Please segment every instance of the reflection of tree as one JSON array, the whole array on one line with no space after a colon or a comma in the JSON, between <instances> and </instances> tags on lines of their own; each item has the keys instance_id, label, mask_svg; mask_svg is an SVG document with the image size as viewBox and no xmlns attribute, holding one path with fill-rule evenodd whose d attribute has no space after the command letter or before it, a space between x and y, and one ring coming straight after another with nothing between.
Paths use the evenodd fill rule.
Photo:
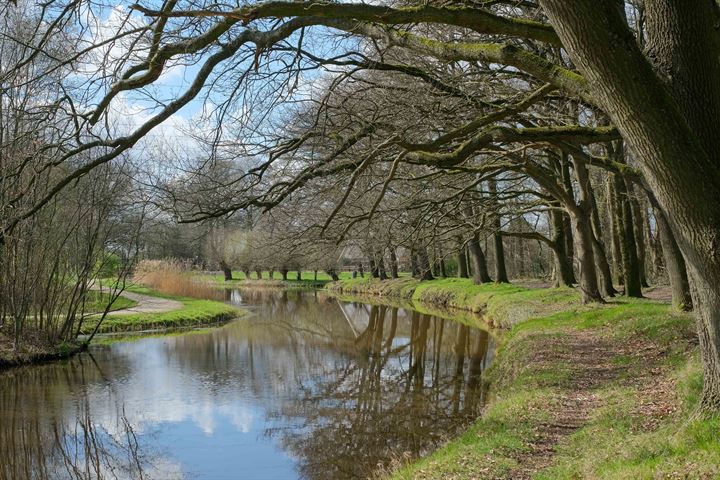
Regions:
<instances>
[{"instance_id":1,"label":"reflection of tree","mask_svg":"<svg viewBox=\"0 0 720 480\"><path fill-rule=\"evenodd\" d=\"M165 423L191 420L198 404L208 405L208 424L229 420L231 413L256 408L267 416L261 426L272 439L277 439L299 463L300 473L307 478L343 478L364 477L395 454L419 455L475 417L482 401L481 374L492 351L488 334L451 321L405 309L359 304L341 304L333 298L300 292L242 291L243 302L262 306L257 315L243 318L214 331L92 348L93 356L82 355L68 362L13 371L0 375L0 478L52 478L65 479L106 478L168 478L180 468L150 451L157 438L148 435L148 428L156 427L162 445ZM143 387L150 385L164 393L163 397L149 395ZM228 459L246 459L229 448ZM122 405L128 405L127 418Z\"/></svg>"},{"instance_id":2,"label":"reflection of tree","mask_svg":"<svg viewBox=\"0 0 720 480\"><path fill-rule=\"evenodd\" d=\"M147 448L142 447L130 423L122 411L117 414L117 423L111 431L95 422L87 390L81 388L69 414L67 406L58 409L55 401L67 392L47 392L46 387L50 384L58 388L80 385L103 377L95 362L76 362L74 369L68 369L51 366L25 370L20 374L12 372L0 378L0 402L2 417L0 424L0 480L34 479L41 480L97 480L154 479L160 473L164 479L181 478L171 476L165 467L162 472L154 464L162 458L148 455ZM59 376L65 377L66 382L57 382Z\"/></svg>"},{"instance_id":3,"label":"reflection of tree","mask_svg":"<svg viewBox=\"0 0 720 480\"><path fill-rule=\"evenodd\" d=\"M488 356L489 338L487 332L478 331L456 323L414 312L410 314L408 331L398 326L398 308L371 307L367 327L356 339L355 361L339 364L333 372L328 372L312 389L306 390L302 401L286 402L282 414L295 418L304 418L305 429L296 433L284 432L283 444L301 459L300 471L304 478L365 478L380 465L396 455L419 455L436 445L444 436L451 435L475 418L482 403L481 374ZM407 331L410 341L396 341L396 336L402 329ZM441 348L442 344L451 345L453 349Z\"/></svg>"}]
</instances>

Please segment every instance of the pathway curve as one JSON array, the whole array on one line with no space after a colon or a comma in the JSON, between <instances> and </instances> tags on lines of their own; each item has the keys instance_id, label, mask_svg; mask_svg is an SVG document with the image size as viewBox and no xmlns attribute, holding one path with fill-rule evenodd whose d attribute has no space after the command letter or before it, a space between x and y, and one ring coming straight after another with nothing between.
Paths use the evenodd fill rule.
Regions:
<instances>
[{"instance_id":1,"label":"pathway curve","mask_svg":"<svg viewBox=\"0 0 720 480\"><path fill-rule=\"evenodd\" d=\"M183 306L182 302L174 300L137 293L126 291L122 291L121 296L137 302L137 305L124 309L112 311L111 315L125 315L143 313L163 313L181 309Z\"/></svg>"}]
</instances>

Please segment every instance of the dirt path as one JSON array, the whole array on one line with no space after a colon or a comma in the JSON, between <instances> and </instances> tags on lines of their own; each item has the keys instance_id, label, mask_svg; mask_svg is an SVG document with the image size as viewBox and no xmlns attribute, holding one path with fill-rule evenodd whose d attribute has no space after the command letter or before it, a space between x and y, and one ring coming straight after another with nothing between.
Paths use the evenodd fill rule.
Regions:
<instances>
[{"instance_id":1,"label":"dirt path","mask_svg":"<svg viewBox=\"0 0 720 480\"><path fill-rule=\"evenodd\" d=\"M620 343L612 339L601 330L580 330L568 332L568 336L552 340L537 353L535 361L542 363L562 363L571 367L569 384L564 387L560 399L559 407L550 421L540 425L535 432L533 441L527 445L529 450L515 457L520 465L505 478L524 480L530 479L539 471L553 464L556 448L565 438L583 426L588 420L594 411L603 406L602 398L596 394L597 390L617 381L625 368L613 362L613 358L620 356L632 356L641 357L651 364L662 354L655 345L648 343ZM669 393L670 389L654 385L658 377L652 369L646 375L639 378L635 376L629 381L647 392L649 397L654 397L653 392ZM663 412L668 409L661 399L653 399L649 403L651 409Z\"/></svg>"},{"instance_id":2,"label":"dirt path","mask_svg":"<svg viewBox=\"0 0 720 480\"><path fill-rule=\"evenodd\" d=\"M127 291L123 291L121 296L137 302L136 306L111 312L112 315L125 315L143 313L162 313L181 309L184 305L179 301L131 292Z\"/></svg>"}]
</instances>

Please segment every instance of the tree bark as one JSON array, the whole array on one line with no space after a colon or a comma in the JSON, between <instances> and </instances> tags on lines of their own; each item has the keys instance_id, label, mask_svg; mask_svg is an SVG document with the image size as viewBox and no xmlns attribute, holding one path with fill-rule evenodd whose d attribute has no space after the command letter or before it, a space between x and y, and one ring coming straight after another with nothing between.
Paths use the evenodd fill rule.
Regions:
<instances>
[{"instance_id":1,"label":"tree bark","mask_svg":"<svg viewBox=\"0 0 720 480\"><path fill-rule=\"evenodd\" d=\"M599 217L596 221L597 213L597 208L593 191L587 167L583 163L573 159L573 169L579 185L580 200L585 206L590 215L592 250L597 272L601 275L599 277L600 292L602 296L614 296L616 292L613 286L611 273L604 247L599 236Z\"/></svg>"},{"instance_id":2,"label":"tree bark","mask_svg":"<svg viewBox=\"0 0 720 480\"><path fill-rule=\"evenodd\" d=\"M646 2L649 55L645 57L624 21L622 5L594 0L539 0L575 64L585 76L593 94L635 152L644 177L666 215L686 263L698 322L698 334L704 369L704 385L700 405L702 409L720 411L720 289L720 210L720 140L716 134L720 129L720 63L713 53L720 51L720 39L715 28L718 21L717 4L709 1L688 3L675 0L650 0Z\"/></svg>"},{"instance_id":3,"label":"tree bark","mask_svg":"<svg viewBox=\"0 0 720 480\"><path fill-rule=\"evenodd\" d=\"M618 222L617 228L618 238L623 267L623 283L625 290L625 295L629 297L642 297L640 271L634 232L634 224L632 208L628 197L627 184L623 178L616 174L613 174L615 180L616 206L617 210L616 215Z\"/></svg>"},{"instance_id":4,"label":"tree bark","mask_svg":"<svg viewBox=\"0 0 720 480\"><path fill-rule=\"evenodd\" d=\"M550 211L550 218L552 226L552 240L549 245L553 252L555 265L555 287L566 286L571 287L575 284L575 279L572 264L565 250L566 246L564 234L565 233L563 217L564 213L554 209Z\"/></svg>"},{"instance_id":5,"label":"tree bark","mask_svg":"<svg viewBox=\"0 0 720 480\"><path fill-rule=\"evenodd\" d=\"M632 213L633 213L633 230L636 246L636 254L638 261L638 268L641 287L650 287L647 280L646 263L646 250L644 228L645 217L637 197L637 192L633 183L627 182Z\"/></svg>"},{"instance_id":6,"label":"tree bark","mask_svg":"<svg viewBox=\"0 0 720 480\"><path fill-rule=\"evenodd\" d=\"M586 204L582 201L576 207L570 208L569 212L573 229L573 235L579 270L579 286L583 303L604 302L603 298L599 290L597 274L594 258L593 247L593 238L590 219Z\"/></svg>"},{"instance_id":7,"label":"tree bark","mask_svg":"<svg viewBox=\"0 0 720 480\"><path fill-rule=\"evenodd\" d=\"M419 276L421 280L433 280L433 276L426 246L422 245L417 250L417 263L419 271Z\"/></svg>"},{"instance_id":8,"label":"tree bark","mask_svg":"<svg viewBox=\"0 0 720 480\"><path fill-rule=\"evenodd\" d=\"M220 267L223 272L225 281L232 281L233 279L232 274L232 270L228 264L223 261L224 262L220 262Z\"/></svg>"},{"instance_id":9,"label":"tree bark","mask_svg":"<svg viewBox=\"0 0 720 480\"><path fill-rule=\"evenodd\" d=\"M395 248L391 247L389 248L390 256L391 277L394 279L399 278L399 274L398 261L396 253Z\"/></svg>"},{"instance_id":10,"label":"tree bark","mask_svg":"<svg viewBox=\"0 0 720 480\"><path fill-rule=\"evenodd\" d=\"M687 311L692 310L692 302L686 266L678 245L663 212L658 209L655 210L655 216L664 258L665 267L667 271L672 291L672 303L675 308Z\"/></svg>"},{"instance_id":11,"label":"tree bark","mask_svg":"<svg viewBox=\"0 0 720 480\"><path fill-rule=\"evenodd\" d=\"M493 216L492 225L494 231L493 234L496 274L495 281L501 283L509 283L506 267L505 254L503 242L503 238L501 233L502 223L497 200L497 181L494 177L488 180L488 187L490 195L495 199L494 203L497 210Z\"/></svg>"},{"instance_id":12,"label":"tree bark","mask_svg":"<svg viewBox=\"0 0 720 480\"><path fill-rule=\"evenodd\" d=\"M480 245L479 233L474 232L468 243L468 249L471 261L473 273L473 280L475 284L479 284L492 282L492 279L489 274L485 255Z\"/></svg>"},{"instance_id":13,"label":"tree bark","mask_svg":"<svg viewBox=\"0 0 720 480\"><path fill-rule=\"evenodd\" d=\"M466 251L463 240L459 238L457 239L458 246L458 278L468 278L468 265L467 260Z\"/></svg>"},{"instance_id":14,"label":"tree bark","mask_svg":"<svg viewBox=\"0 0 720 480\"><path fill-rule=\"evenodd\" d=\"M387 280L388 278L386 271L384 260L384 255L382 251L382 250L378 252L377 257L377 261L378 275L380 279L381 280Z\"/></svg>"}]
</instances>

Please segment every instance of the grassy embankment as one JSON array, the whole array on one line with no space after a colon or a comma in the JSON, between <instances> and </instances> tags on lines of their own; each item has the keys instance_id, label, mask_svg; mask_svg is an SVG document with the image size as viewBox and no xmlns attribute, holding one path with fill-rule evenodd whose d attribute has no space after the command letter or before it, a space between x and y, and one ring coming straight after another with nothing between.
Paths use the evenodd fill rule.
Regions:
<instances>
[{"instance_id":1,"label":"grassy embankment","mask_svg":"<svg viewBox=\"0 0 720 480\"><path fill-rule=\"evenodd\" d=\"M117 314L109 314L103 322L99 330L100 333L120 332L182 328L220 323L242 315L243 310L219 301L199 299L183 296L162 293L140 285L127 285L126 291L178 301L183 304L181 308L165 312L149 313ZM89 333L94 329L95 323L88 321L83 328L83 333Z\"/></svg>"},{"instance_id":2,"label":"grassy embankment","mask_svg":"<svg viewBox=\"0 0 720 480\"><path fill-rule=\"evenodd\" d=\"M569 479L586 478L646 479L655 478L720 478L720 418L695 415L702 378L691 315L673 311L668 304L647 300L612 299L607 305L581 306L574 291L563 289L527 289L510 285L473 285L467 280L450 279L419 283L410 279L382 282L356 279L329 286L335 292L382 295L486 312L493 323L509 328L500 338L498 356L485 377L490 385L491 398L482 416L465 433L427 457L400 467L390 475L395 479L475 479L498 478Z\"/></svg>"}]
</instances>

